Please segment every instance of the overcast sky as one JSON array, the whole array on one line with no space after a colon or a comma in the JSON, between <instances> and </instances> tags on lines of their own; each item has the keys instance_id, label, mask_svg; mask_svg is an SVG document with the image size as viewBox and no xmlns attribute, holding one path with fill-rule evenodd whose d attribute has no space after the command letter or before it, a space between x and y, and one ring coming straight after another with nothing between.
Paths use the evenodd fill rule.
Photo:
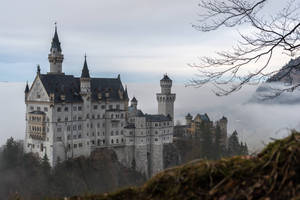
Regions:
<instances>
[{"instance_id":1,"label":"overcast sky","mask_svg":"<svg viewBox=\"0 0 300 200\"><path fill-rule=\"evenodd\" d=\"M201 33L190 26L197 23L198 15L201 11L197 5L199 0L128 0L124 1L118 0L87 0L83 1L75 0L45 0L41 1L31 0L22 1L12 0L0 3L0 22L1 26L0 33L0 81L23 82L27 80L33 81L37 64L41 65L42 73L46 73L49 69L49 64L47 58L54 29L54 22L57 21L59 35L65 57L63 67L64 73L80 75L83 62L83 55L87 53L91 74L95 76L116 76L119 72L123 80L130 82L152 82L159 79L162 74L167 72L173 76L175 82L185 82L192 78L196 71L188 67L187 63L197 63L199 57L212 54L216 51L231 48L237 35L236 29L227 29L209 33ZM273 0L273 5L281 1ZM279 62L287 62L280 58ZM280 65L277 61L275 65Z\"/></svg>"}]
</instances>

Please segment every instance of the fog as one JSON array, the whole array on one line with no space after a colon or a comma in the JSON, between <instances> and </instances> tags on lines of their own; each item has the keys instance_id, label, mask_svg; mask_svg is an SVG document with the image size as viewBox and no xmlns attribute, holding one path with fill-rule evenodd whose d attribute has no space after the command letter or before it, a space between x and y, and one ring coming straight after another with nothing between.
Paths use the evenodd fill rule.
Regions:
<instances>
[{"instance_id":1,"label":"fog","mask_svg":"<svg viewBox=\"0 0 300 200\"><path fill-rule=\"evenodd\" d=\"M182 84L175 83L172 91L176 93L175 110L175 121L179 120L184 123L184 116L189 112L194 116L198 113L207 113L212 120L216 120L225 115L228 119L228 133L231 134L233 130L237 130L242 141L246 141L251 151L257 151L263 147L272 138L281 138L288 134L287 129L300 128L300 104L269 104L247 103L252 96L256 88L255 86L248 86L236 93L225 97L218 97L214 95L208 87L198 88L186 87ZM24 91L25 83L0 83L0 93L1 91L0 108L1 112L0 119L0 144L5 143L6 139L11 136L17 139L23 139L25 128L25 114ZM134 96L138 99L138 109L142 109L144 113L157 113L157 104L155 94L159 92L159 83L155 84L146 84L128 83L127 85L130 98Z\"/></svg>"}]
</instances>

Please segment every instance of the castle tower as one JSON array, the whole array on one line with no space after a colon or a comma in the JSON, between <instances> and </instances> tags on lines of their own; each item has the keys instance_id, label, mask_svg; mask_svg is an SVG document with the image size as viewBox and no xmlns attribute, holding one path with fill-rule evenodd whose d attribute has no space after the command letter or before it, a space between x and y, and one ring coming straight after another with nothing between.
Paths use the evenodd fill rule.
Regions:
<instances>
[{"instance_id":1,"label":"castle tower","mask_svg":"<svg viewBox=\"0 0 300 200\"><path fill-rule=\"evenodd\" d=\"M85 54L85 58L83 67L80 80L80 92L82 95L86 95L90 93L91 91L91 81L88 67L87 63L86 56Z\"/></svg>"},{"instance_id":2,"label":"castle tower","mask_svg":"<svg viewBox=\"0 0 300 200\"><path fill-rule=\"evenodd\" d=\"M89 124L91 123L91 119L92 117L90 113L92 112L91 97L91 80L87 63L86 56L85 54L85 58L83 67L80 79L80 94L83 100L83 117L84 121L83 126L83 132L87 134L82 137L84 137L86 141L85 144L89 143L90 142L89 135L91 130ZM84 149L87 151L82 154L89 155L91 150L89 145L88 147Z\"/></svg>"},{"instance_id":3,"label":"castle tower","mask_svg":"<svg viewBox=\"0 0 300 200\"><path fill-rule=\"evenodd\" d=\"M162 114L166 116L170 115L169 116L174 120L174 102L176 98L176 94L172 94L171 91L172 84L172 80L165 74L163 78L163 79L160 80L161 91L162 92L157 94L158 108L158 114Z\"/></svg>"},{"instance_id":4,"label":"castle tower","mask_svg":"<svg viewBox=\"0 0 300 200\"><path fill-rule=\"evenodd\" d=\"M29 86L27 81L26 85L24 93L25 93L25 101L26 103L27 99L29 91Z\"/></svg>"},{"instance_id":5,"label":"castle tower","mask_svg":"<svg viewBox=\"0 0 300 200\"><path fill-rule=\"evenodd\" d=\"M57 27L55 23L55 31L54 36L52 40L50 51L49 55L48 53L48 58L50 65L50 71L49 73L57 74L61 74L62 72L62 64L64 57L62 53L61 47L58 36L57 31Z\"/></svg>"},{"instance_id":6,"label":"castle tower","mask_svg":"<svg viewBox=\"0 0 300 200\"><path fill-rule=\"evenodd\" d=\"M189 112L185 118L186 120L186 125L190 126L192 121L193 117Z\"/></svg>"},{"instance_id":7,"label":"castle tower","mask_svg":"<svg viewBox=\"0 0 300 200\"><path fill-rule=\"evenodd\" d=\"M136 98L134 96L133 99L131 101L131 107L132 107L136 110L137 110L137 106L138 102Z\"/></svg>"}]
</instances>

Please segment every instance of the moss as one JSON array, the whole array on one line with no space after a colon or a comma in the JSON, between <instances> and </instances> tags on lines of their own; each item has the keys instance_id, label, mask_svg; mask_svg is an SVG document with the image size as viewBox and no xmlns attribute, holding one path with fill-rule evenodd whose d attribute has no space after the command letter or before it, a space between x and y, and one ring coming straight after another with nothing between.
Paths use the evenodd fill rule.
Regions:
<instances>
[{"instance_id":1,"label":"moss","mask_svg":"<svg viewBox=\"0 0 300 200\"><path fill-rule=\"evenodd\" d=\"M70 199L74 199L90 200L94 199L105 200L114 200L157 199L179 200L200 199L300 199L300 133L293 132L290 136L284 139L275 141L268 145L261 153L254 157L248 156L238 156L217 161L208 161L202 160L189 163L185 165L166 170L158 174L141 187L137 188L127 188L113 193L82 197L81 198L75 197Z\"/></svg>"}]
</instances>

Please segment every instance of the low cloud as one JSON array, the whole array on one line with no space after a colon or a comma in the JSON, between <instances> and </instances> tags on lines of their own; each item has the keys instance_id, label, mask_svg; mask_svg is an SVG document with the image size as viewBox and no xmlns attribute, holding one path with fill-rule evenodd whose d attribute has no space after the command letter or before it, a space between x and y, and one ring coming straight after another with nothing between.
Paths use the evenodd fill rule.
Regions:
<instances>
[{"instance_id":1,"label":"low cloud","mask_svg":"<svg viewBox=\"0 0 300 200\"><path fill-rule=\"evenodd\" d=\"M300 128L300 120L299 116L300 110L300 104L288 105L275 104L271 105L247 103L255 91L257 87L248 86L238 92L226 97L218 97L213 94L208 87L199 88L185 87L180 84L174 84L172 91L176 93L175 110L175 116L176 120L181 120L184 124L184 116L189 112L194 116L198 113L207 113L212 120L217 120L223 116L227 117L229 121L228 128L228 133L231 134L233 130L237 130L242 141L246 141L253 152L263 147L264 144L270 141L270 138L281 138L288 134L287 129ZM24 91L25 83L2 83L0 85L0 92L3 94L0 100L0 109L2 113L0 116L0 144L5 143L6 139L11 136L18 139L23 139L25 132L25 114ZM136 96L138 102L138 106L145 113L157 113L156 93L160 93L159 80L157 83L145 84L129 83L127 84L130 97Z\"/></svg>"}]
</instances>

